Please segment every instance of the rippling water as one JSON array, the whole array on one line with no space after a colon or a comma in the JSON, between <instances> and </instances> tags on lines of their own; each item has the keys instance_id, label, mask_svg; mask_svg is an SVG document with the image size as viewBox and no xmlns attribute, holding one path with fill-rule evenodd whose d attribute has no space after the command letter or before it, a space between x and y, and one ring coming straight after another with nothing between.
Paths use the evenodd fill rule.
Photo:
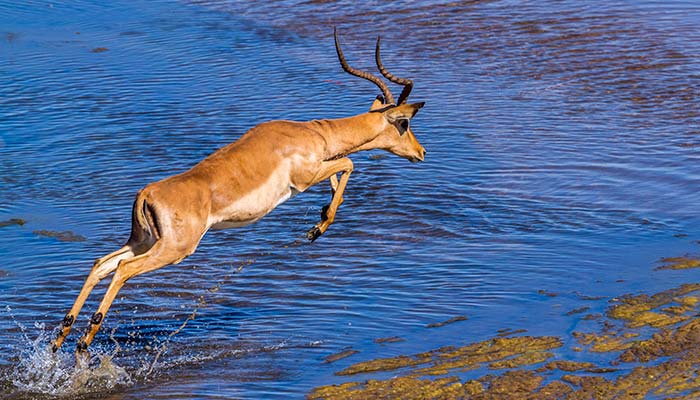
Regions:
<instances>
[{"instance_id":1,"label":"rippling water","mask_svg":"<svg viewBox=\"0 0 700 400\"><path fill-rule=\"evenodd\" d=\"M440 345L480 341L502 328L526 329L533 334L556 334L574 329L580 317L564 315L579 304L579 295L612 297L624 293L665 289L699 274L653 271L658 258L697 251L700 234L700 9L694 1L519 2L513 1L413 2L410 7L375 0L359 5L322 1L246 2L223 1L0 2L0 221L21 217L27 224L0 226L0 386L6 398L83 397L111 395L115 398L298 398L318 385L345 381L333 373L355 361L428 350ZM382 35L384 63L393 71L417 82L411 99L428 103L412 123L418 138L428 151L426 162L416 165L380 152L355 154L353 174L335 224L313 245L303 239L328 197L328 185L320 185L282 205L259 223L242 229L209 232L195 254L183 262L131 280L120 293L95 343L92 364L73 370L71 353L79 332L73 332L60 354L52 359L45 347L59 322L73 302L94 259L118 248L128 236L133 195L147 183L183 171L259 122L274 119L336 118L365 112L377 91L372 85L343 73L336 61L332 40L332 27L338 26L350 63L370 70L375 36ZM105 283L94 291L75 327L82 330L104 291ZM71 231L84 241L62 241L34 231ZM350 347L360 352L330 365L324 358ZM429 330L425 325L465 314L468 320ZM407 341L388 345L374 343L373 339L398 335ZM586 304L601 312L605 300Z\"/></svg>"}]
</instances>

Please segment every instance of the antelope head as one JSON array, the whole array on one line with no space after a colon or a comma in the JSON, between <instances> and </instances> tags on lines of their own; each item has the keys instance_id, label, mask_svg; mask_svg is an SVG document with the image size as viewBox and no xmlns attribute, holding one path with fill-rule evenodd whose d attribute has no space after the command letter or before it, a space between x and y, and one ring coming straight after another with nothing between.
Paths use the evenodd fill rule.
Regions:
<instances>
[{"instance_id":1,"label":"antelope head","mask_svg":"<svg viewBox=\"0 0 700 400\"><path fill-rule=\"evenodd\" d=\"M347 62L341 49L336 29L334 30L335 46L340 63L343 69L350 74L370 81L380 88L382 95L376 97L370 106L369 113L381 115L379 121L380 127L378 136L372 142L372 147L385 150L414 162L423 161L425 157L426 151L416 138L411 128L410 121L425 103L423 102L408 104L407 100L413 86L412 80L394 76L383 66L380 55L380 37L377 38L375 53L376 64L381 74L392 83L402 85L403 89L397 102L394 102L394 98L387 84L380 78L370 73L353 68Z\"/></svg>"}]
</instances>

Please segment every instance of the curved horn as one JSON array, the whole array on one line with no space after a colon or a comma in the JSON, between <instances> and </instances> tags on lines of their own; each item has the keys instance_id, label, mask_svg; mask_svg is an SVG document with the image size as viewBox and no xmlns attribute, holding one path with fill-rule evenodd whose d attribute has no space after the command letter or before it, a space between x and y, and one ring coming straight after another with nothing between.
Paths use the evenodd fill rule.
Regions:
<instances>
[{"instance_id":1,"label":"curved horn","mask_svg":"<svg viewBox=\"0 0 700 400\"><path fill-rule=\"evenodd\" d=\"M394 103L393 95L386 84L378 77L366 72L350 67L345 59L345 58L341 49L337 34L337 29L334 28L334 35L337 54L341 65L344 70L350 74L362 78L366 79L376 84L381 90L385 99L386 104L390 104Z\"/></svg>"},{"instance_id":2,"label":"curved horn","mask_svg":"<svg viewBox=\"0 0 700 400\"><path fill-rule=\"evenodd\" d=\"M395 76L388 71L383 65L380 56L380 37L378 36L377 40L375 53L376 63L379 70L383 76L392 82L404 86L402 91L396 104L399 105L405 103L413 87L413 81L409 79L401 78Z\"/></svg>"}]
</instances>

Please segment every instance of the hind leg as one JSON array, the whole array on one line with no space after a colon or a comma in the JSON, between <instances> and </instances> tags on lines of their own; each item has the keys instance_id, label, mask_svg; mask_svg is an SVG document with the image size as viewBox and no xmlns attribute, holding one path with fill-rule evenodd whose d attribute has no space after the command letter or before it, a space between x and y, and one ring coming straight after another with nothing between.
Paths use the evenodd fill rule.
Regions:
<instances>
[{"instance_id":1,"label":"hind leg","mask_svg":"<svg viewBox=\"0 0 700 400\"><path fill-rule=\"evenodd\" d=\"M93 267L84 284L73 306L63 319L62 328L57 337L52 344L52 349L54 352L58 350L69 333L77 317L89 294L98 283L117 268L118 263L122 260L133 257L134 253L131 246L127 245L120 249L101 258L95 261Z\"/></svg>"},{"instance_id":2,"label":"hind leg","mask_svg":"<svg viewBox=\"0 0 700 400\"><path fill-rule=\"evenodd\" d=\"M92 317L86 334L79 340L77 351L84 351L89 346L100 327L107 312L119 291L127 280L137 275L163 267L185 257L187 253L182 254L179 252L169 252L165 251L164 241L161 240L155 243L148 251L141 255L120 262L104 297L97 311Z\"/></svg>"}]
</instances>

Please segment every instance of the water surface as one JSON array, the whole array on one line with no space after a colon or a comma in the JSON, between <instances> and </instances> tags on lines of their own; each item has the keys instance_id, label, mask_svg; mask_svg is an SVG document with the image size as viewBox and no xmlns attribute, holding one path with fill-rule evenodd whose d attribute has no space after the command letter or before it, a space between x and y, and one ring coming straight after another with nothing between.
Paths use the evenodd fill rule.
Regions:
<instances>
[{"instance_id":1,"label":"water surface","mask_svg":"<svg viewBox=\"0 0 700 400\"><path fill-rule=\"evenodd\" d=\"M253 4L235 1L198 1L0 3L0 221L21 217L27 223L0 227L0 386L6 398L84 397L149 398L300 398L316 386L345 381L333 373L355 362L483 340L502 328L527 329L530 334L557 335L574 330L581 315L564 315L581 304L581 295L605 298L584 304L601 313L608 299L627 292L656 292L699 277L697 272L653 271L659 258L698 251L700 212L700 8L693 2L614 2L416 1L409 7L379 2L350 6L344 3L293 1ZM331 192L324 183L290 200L254 226L207 234L196 253L181 264L135 278L120 292L92 348L104 360L89 384L70 374L74 344L105 290L106 282L95 289L59 357L53 361L44 348L77 294L94 260L119 247L128 237L133 196L144 184L183 171L259 122L275 119L336 118L365 112L378 90L371 84L345 74L337 63L332 41L332 27L338 26L349 62L361 68L372 69L375 35L382 35L384 64L397 74L416 80L411 100L427 102L411 125L429 156L419 165L378 151L353 155L355 168L335 224L313 245L304 238ZM66 241L33 233L40 230L73 232L86 240ZM349 347L360 352L331 364L324 359ZM459 315L469 319L435 329L426 326ZM373 339L394 336L406 341L379 345Z\"/></svg>"}]
</instances>

